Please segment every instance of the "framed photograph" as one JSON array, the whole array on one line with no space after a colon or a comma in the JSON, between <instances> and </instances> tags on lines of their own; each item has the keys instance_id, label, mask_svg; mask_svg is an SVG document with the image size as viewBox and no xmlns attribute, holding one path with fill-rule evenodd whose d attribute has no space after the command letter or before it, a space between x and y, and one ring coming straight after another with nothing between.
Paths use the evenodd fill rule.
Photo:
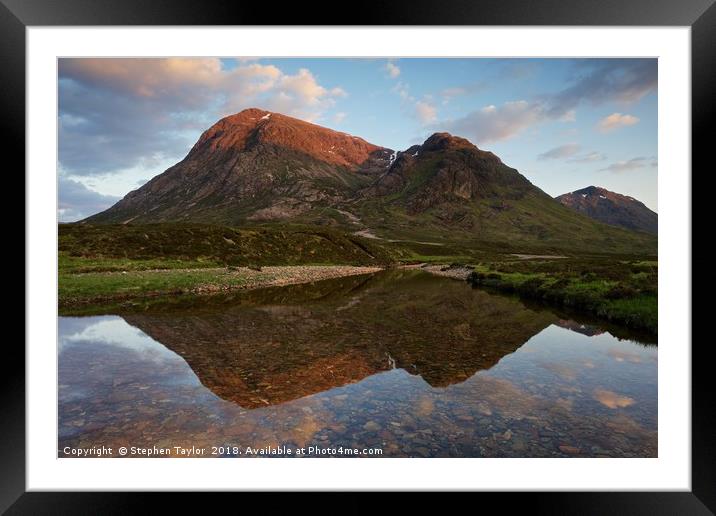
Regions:
<instances>
[{"instance_id":1,"label":"framed photograph","mask_svg":"<svg viewBox=\"0 0 716 516\"><path fill-rule=\"evenodd\" d=\"M141 512L141 494L85 495L82 491L528 491L538 512L711 514L715 506L712 402L702 350L692 347L692 220L692 160L705 155L706 125L714 111L711 89L716 11L710 0L669 3L519 2L394 3L340 22L323 11L187 2L164 4L6 1L0 7L3 60L2 120L26 183L26 347L5 363L2 509L11 514Z\"/></svg>"}]
</instances>

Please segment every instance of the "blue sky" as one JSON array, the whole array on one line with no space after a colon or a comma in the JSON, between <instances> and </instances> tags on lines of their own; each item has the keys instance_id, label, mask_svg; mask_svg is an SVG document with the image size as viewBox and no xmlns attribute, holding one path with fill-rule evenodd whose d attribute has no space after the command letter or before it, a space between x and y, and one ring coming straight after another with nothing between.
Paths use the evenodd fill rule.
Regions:
<instances>
[{"instance_id":1,"label":"blue sky","mask_svg":"<svg viewBox=\"0 0 716 516\"><path fill-rule=\"evenodd\" d=\"M493 152L552 196L594 184L638 199L657 211L657 64L655 59L220 59L213 58L159 59L92 59L61 59L59 65L59 220L79 220L109 206L121 197L183 158L201 133L220 118L251 106L280 112L365 138L372 143L399 150L424 141L432 132L445 131L468 138L479 147Z\"/></svg>"}]
</instances>

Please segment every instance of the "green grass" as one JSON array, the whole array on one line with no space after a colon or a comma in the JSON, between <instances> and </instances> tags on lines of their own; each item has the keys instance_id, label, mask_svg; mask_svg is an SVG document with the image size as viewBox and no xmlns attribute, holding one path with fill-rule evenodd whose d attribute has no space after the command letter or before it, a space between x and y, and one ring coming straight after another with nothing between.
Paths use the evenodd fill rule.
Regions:
<instances>
[{"instance_id":1,"label":"green grass","mask_svg":"<svg viewBox=\"0 0 716 516\"><path fill-rule=\"evenodd\" d=\"M173 270L159 271L94 272L81 274L60 272L58 294L61 306L115 299L124 299L145 296L149 294L170 294L190 291L204 285L210 285L214 289L242 286L248 281L246 277L228 269L220 269Z\"/></svg>"},{"instance_id":2,"label":"green grass","mask_svg":"<svg viewBox=\"0 0 716 516\"><path fill-rule=\"evenodd\" d=\"M608 301L602 308L596 312L598 316L622 323L626 326L630 327L646 329L656 334L658 331L658 299L656 295L641 295L634 298Z\"/></svg>"},{"instance_id":3,"label":"green grass","mask_svg":"<svg viewBox=\"0 0 716 516\"><path fill-rule=\"evenodd\" d=\"M458 262L462 263L471 261L475 257L468 255L425 255L409 253L404 260L407 263L420 263L443 264L447 262L452 263Z\"/></svg>"},{"instance_id":4,"label":"green grass","mask_svg":"<svg viewBox=\"0 0 716 516\"><path fill-rule=\"evenodd\" d=\"M72 256L62 250L58 256L58 267L60 271L71 274L97 272L133 271L175 269L195 269L219 267L223 265L215 260L187 260L163 258L147 259L107 258Z\"/></svg>"},{"instance_id":5,"label":"green grass","mask_svg":"<svg viewBox=\"0 0 716 516\"><path fill-rule=\"evenodd\" d=\"M587 254L640 254L647 257L657 255L657 240L655 236L603 224L573 211L546 196L535 194L530 194L518 199L509 199L497 208L491 199L475 200L469 204L462 201L446 203L419 213L412 213L403 206L404 199L381 198L367 201L358 208L358 216L379 236L390 239L438 242L503 253L544 254L562 254L566 253Z\"/></svg>"},{"instance_id":6,"label":"green grass","mask_svg":"<svg viewBox=\"0 0 716 516\"><path fill-rule=\"evenodd\" d=\"M198 224L181 224L163 223L140 225L110 225L64 224L59 226L58 283L59 305L64 307L183 292L193 292L199 289L223 290L243 285L247 281L235 267L258 267L276 265L343 265L366 266L386 265L395 261L392 252L371 241L335 230L300 226L236 228ZM252 274L252 282L260 281L261 275Z\"/></svg>"},{"instance_id":7,"label":"green grass","mask_svg":"<svg viewBox=\"0 0 716 516\"><path fill-rule=\"evenodd\" d=\"M93 270L106 270L154 268L197 268L227 265L244 266L325 264L368 265L388 264L393 260L392 255L374 241L332 229L298 226L237 228L199 224L159 223L155 224L107 225L65 224L59 226L60 267Z\"/></svg>"},{"instance_id":8,"label":"green grass","mask_svg":"<svg viewBox=\"0 0 716 516\"><path fill-rule=\"evenodd\" d=\"M516 293L527 298L543 301L588 313L631 328L648 331L656 335L658 331L658 296L657 292L658 276L656 262L652 261L646 266L642 260L622 261L601 258L582 258L578 259L509 261L475 264L475 270L467 280L474 286L492 288L505 292ZM640 270L645 267L649 270Z\"/></svg>"}]
</instances>

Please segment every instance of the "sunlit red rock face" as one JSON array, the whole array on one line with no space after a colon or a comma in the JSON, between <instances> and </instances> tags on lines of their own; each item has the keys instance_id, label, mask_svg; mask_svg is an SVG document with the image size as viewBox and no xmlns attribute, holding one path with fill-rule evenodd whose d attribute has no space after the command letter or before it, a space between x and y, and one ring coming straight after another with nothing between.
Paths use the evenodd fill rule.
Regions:
<instances>
[{"instance_id":1,"label":"sunlit red rock face","mask_svg":"<svg viewBox=\"0 0 716 516\"><path fill-rule=\"evenodd\" d=\"M388 150L367 142L361 138L333 130L281 114L252 108L224 118L204 132L189 154L188 159L200 154L219 152L228 150L245 151L258 144L271 144L303 153L311 157L324 162L347 167L356 167L366 162L375 151Z\"/></svg>"},{"instance_id":2,"label":"sunlit red rock face","mask_svg":"<svg viewBox=\"0 0 716 516\"><path fill-rule=\"evenodd\" d=\"M561 204L590 217L604 223L633 230L643 231L655 234L658 232L658 215L636 199L595 186L591 186L582 189L555 197Z\"/></svg>"}]
</instances>

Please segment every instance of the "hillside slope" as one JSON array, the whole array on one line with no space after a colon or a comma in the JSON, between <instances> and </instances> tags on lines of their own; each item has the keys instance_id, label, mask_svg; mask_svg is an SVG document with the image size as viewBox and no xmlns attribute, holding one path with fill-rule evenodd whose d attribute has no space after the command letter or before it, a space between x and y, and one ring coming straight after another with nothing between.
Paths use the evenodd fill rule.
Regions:
<instances>
[{"instance_id":1,"label":"hillside slope","mask_svg":"<svg viewBox=\"0 0 716 516\"><path fill-rule=\"evenodd\" d=\"M651 236L605 225L563 206L531 183L516 170L507 166L494 154L479 149L467 140L444 133L436 133L419 146L415 146L398 155L389 170L361 193L361 200L353 204L361 217L377 236L420 240L477 242L517 252L529 250L575 251L648 254L656 252L656 239Z\"/></svg>"},{"instance_id":2,"label":"hillside slope","mask_svg":"<svg viewBox=\"0 0 716 516\"><path fill-rule=\"evenodd\" d=\"M122 259L138 261L147 260L201 262L213 265L259 266L267 265L327 264L382 265L392 262L392 257L377 243L332 229L287 227L281 229L265 228L237 228L200 224L165 223L161 224L93 225L64 224L59 226L59 249L61 260L84 259Z\"/></svg>"}]
</instances>

